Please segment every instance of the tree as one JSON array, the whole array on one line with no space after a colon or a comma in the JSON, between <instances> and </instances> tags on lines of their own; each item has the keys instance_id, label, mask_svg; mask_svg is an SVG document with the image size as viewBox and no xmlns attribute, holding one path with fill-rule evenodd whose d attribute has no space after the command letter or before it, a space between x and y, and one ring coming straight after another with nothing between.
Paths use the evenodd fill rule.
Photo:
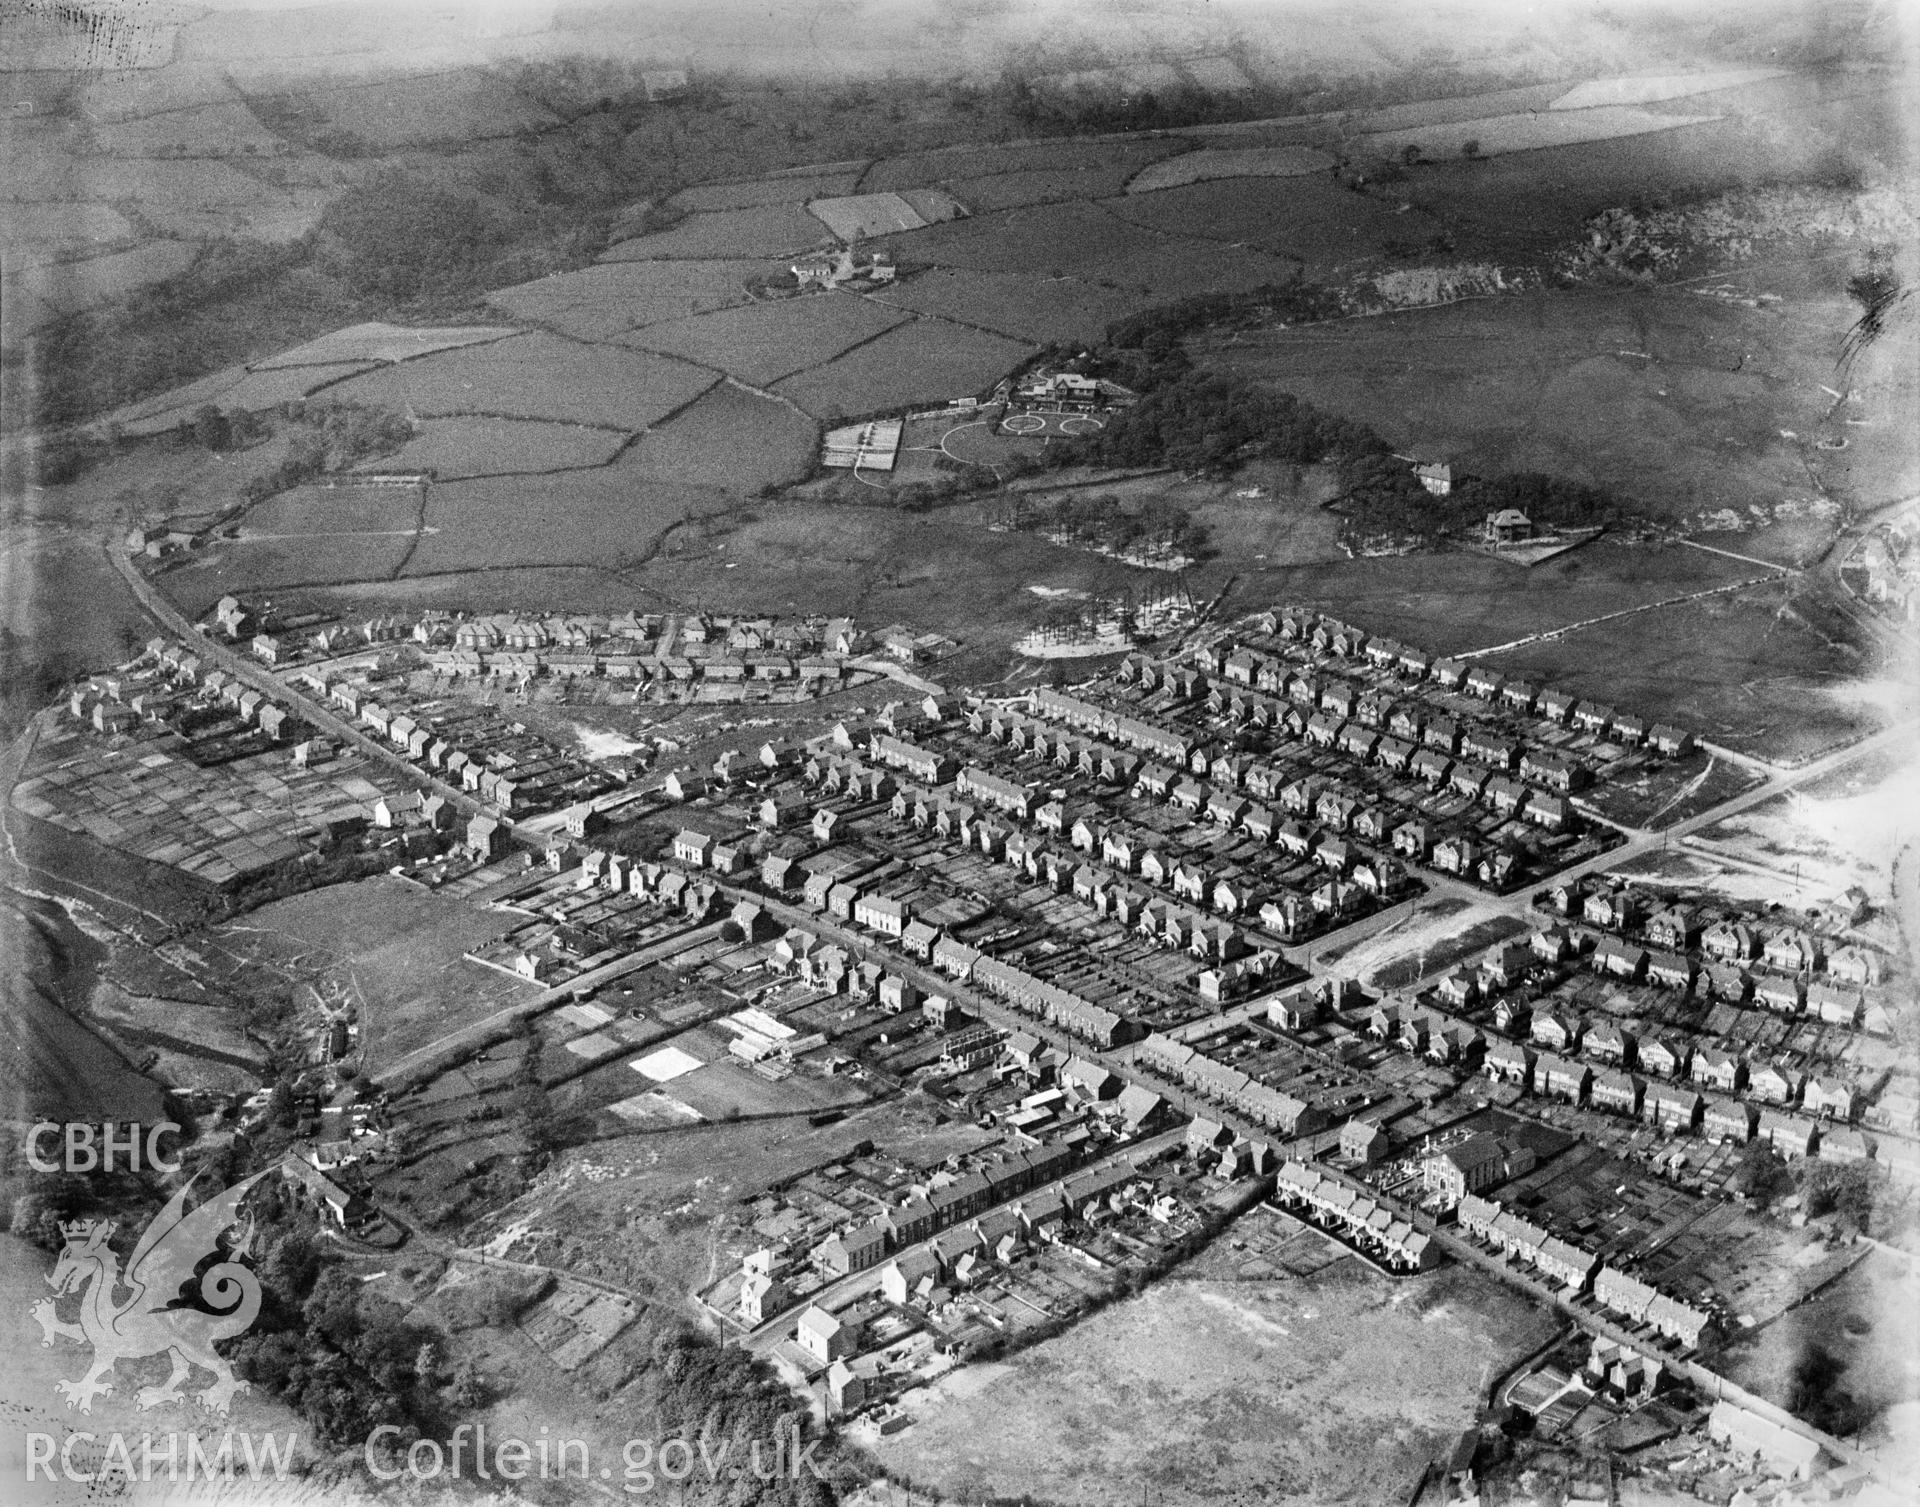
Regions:
<instances>
[{"instance_id":1,"label":"tree","mask_svg":"<svg viewBox=\"0 0 1920 1507\"><path fill-rule=\"evenodd\" d=\"M449 1395L454 1404L465 1411L483 1407L489 1400L489 1388L471 1361L463 1360L457 1368L449 1390Z\"/></svg>"},{"instance_id":2,"label":"tree","mask_svg":"<svg viewBox=\"0 0 1920 1507\"><path fill-rule=\"evenodd\" d=\"M341 193L330 202L320 219L319 231L341 274L361 293L397 298L465 291L487 256L504 238L504 232L477 196L452 192L402 171L389 169Z\"/></svg>"},{"instance_id":3,"label":"tree","mask_svg":"<svg viewBox=\"0 0 1920 1507\"><path fill-rule=\"evenodd\" d=\"M299 1300L313 1288L321 1267L320 1255L310 1234L300 1227L289 1230L273 1243L258 1263L257 1270L264 1287L278 1298L290 1304Z\"/></svg>"},{"instance_id":4,"label":"tree","mask_svg":"<svg viewBox=\"0 0 1920 1507\"><path fill-rule=\"evenodd\" d=\"M192 430L195 441L203 448L214 451L222 451L230 448L232 437L232 427L227 417L214 404L208 403L196 410L192 423Z\"/></svg>"},{"instance_id":5,"label":"tree","mask_svg":"<svg viewBox=\"0 0 1920 1507\"><path fill-rule=\"evenodd\" d=\"M1479 158L1481 151L1481 145L1478 138L1469 138L1462 145L1461 151L1463 157L1470 159Z\"/></svg>"},{"instance_id":6,"label":"tree","mask_svg":"<svg viewBox=\"0 0 1920 1507\"><path fill-rule=\"evenodd\" d=\"M1741 1155L1734 1181L1735 1188L1754 1204L1764 1207L1793 1189L1793 1177L1785 1164L1766 1144L1756 1141L1745 1147Z\"/></svg>"},{"instance_id":7,"label":"tree","mask_svg":"<svg viewBox=\"0 0 1920 1507\"><path fill-rule=\"evenodd\" d=\"M1400 155L1402 163L1409 166L1416 164L1421 160L1422 150L1417 143L1408 143L1402 149Z\"/></svg>"}]
</instances>

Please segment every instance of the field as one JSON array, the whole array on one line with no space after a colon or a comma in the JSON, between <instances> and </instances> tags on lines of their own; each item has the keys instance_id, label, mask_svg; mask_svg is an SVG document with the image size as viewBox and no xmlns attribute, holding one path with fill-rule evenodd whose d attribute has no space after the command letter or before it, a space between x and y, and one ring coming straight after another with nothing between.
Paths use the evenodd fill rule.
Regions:
<instances>
[{"instance_id":1,"label":"field","mask_svg":"<svg viewBox=\"0 0 1920 1507\"><path fill-rule=\"evenodd\" d=\"M1816 450L1810 440L1841 429L1838 419L1826 423L1835 346L1850 317L1838 290L1753 309L1677 289L1649 293L1541 292L1307 327L1243 334L1231 345L1207 350L1205 364L1256 378L1374 427L1397 448L1442 457L1467 471L1539 470L1608 488L1644 511L1695 527L1721 510L1769 509L1813 494L1810 476L1863 504L1909 494L1920 477L1920 441L1893 425L1846 429L1847 451ZM1872 493L1855 493L1856 477L1872 481Z\"/></svg>"},{"instance_id":2,"label":"field","mask_svg":"<svg viewBox=\"0 0 1920 1507\"><path fill-rule=\"evenodd\" d=\"M713 374L649 353L572 341L534 332L505 341L425 357L360 376L340 385L334 396L344 401L375 404L424 415L487 414L637 430L662 419L712 385Z\"/></svg>"},{"instance_id":3,"label":"field","mask_svg":"<svg viewBox=\"0 0 1920 1507\"><path fill-rule=\"evenodd\" d=\"M1030 352L1031 348L1003 338L931 318L921 318L868 342L834 361L778 383L775 389L825 421L918 403L936 403L985 389Z\"/></svg>"},{"instance_id":4,"label":"field","mask_svg":"<svg viewBox=\"0 0 1920 1507\"><path fill-rule=\"evenodd\" d=\"M457 417L425 420L419 433L396 453L366 464L363 469L386 471L428 471L441 480L494 475L528 474L601 466L612 460L629 441L626 432L571 424L482 417Z\"/></svg>"},{"instance_id":5,"label":"field","mask_svg":"<svg viewBox=\"0 0 1920 1507\"><path fill-rule=\"evenodd\" d=\"M773 257L807 250L829 238L825 227L798 205L788 203L692 214L670 228L617 243L600 258L604 262L681 258Z\"/></svg>"},{"instance_id":6,"label":"field","mask_svg":"<svg viewBox=\"0 0 1920 1507\"><path fill-rule=\"evenodd\" d=\"M371 369L371 362L349 362L336 364L299 366L253 372L244 367L227 368L187 385L107 414L105 422L132 436L158 434L191 417L199 407L211 403L225 410L265 411Z\"/></svg>"},{"instance_id":7,"label":"field","mask_svg":"<svg viewBox=\"0 0 1920 1507\"><path fill-rule=\"evenodd\" d=\"M1278 569L1265 578L1299 594L1299 601L1318 604L1368 629L1444 654L1478 651L1631 608L1766 575L1763 569L1680 545L1638 546L1603 538L1530 569L1477 554L1452 554L1438 570L1432 558L1405 556L1349 560L1296 575ZM1525 654L1518 648L1496 657L1502 669ZM1637 626L1627 632L1646 632L1647 617ZM1572 657L1583 657L1587 651L1574 647Z\"/></svg>"},{"instance_id":8,"label":"field","mask_svg":"<svg viewBox=\"0 0 1920 1507\"><path fill-rule=\"evenodd\" d=\"M1309 1276L1262 1280L1167 1280L1005 1363L971 1368L906 1398L912 1425L869 1446L885 1466L952 1501L1024 1497L1071 1505L1130 1501L1136 1491L1171 1504L1372 1503L1406 1500L1427 1463L1474 1421L1480 1385L1551 1333L1551 1321L1486 1277L1454 1269L1395 1283L1346 1258Z\"/></svg>"},{"instance_id":9,"label":"field","mask_svg":"<svg viewBox=\"0 0 1920 1507\"><path fill-rule=\"evenodd\" d=\"M176 276L194 262L200 248L192 242L155 241L127 250L26 268L18 274L18 287L57 314L87 309L125 295L142 286ZM62 219L72 213L62 206ZM14 283L10 276L9 298Z\"/></svg>"},{"instance_id":10,"label":"field","mask_svg":"<svg viewBox=\"0 0 1920 1507\"><path fill-rule=\"evenodd\" d=\"M664 533L685 520L729 508L735 499L715 488L649 480L635 468L618 464L596 470L552 475L460 481L434 486L427 505L425 530L405 572L411 576L522 565L583 563L600 569L625 567L654 554Z\"/></svg>"},{"instance_id":11,"label":"field","mask_svg":"<svg viewBox=\"0 0 1920 1507\"><path fill-rule=\"evenodd\" d=\"M944 186L975 214L1026 205L1074 199L1099 200L1122 192L1131 171L1123 166L1066 169L1036 169L948 180Z\"/></svg>"},{"instance_id":12,"label":"field","mask_svg":"<svg viewBox=\"0 0 1920 1507\"><path fill-rule=\"evenodd\" d=\"M891 233L918 230L965 215L969 210L940 189L910 189L897 192L867 193L845 197L814 199L807 204L808 211L842 241L883 236Z\"/></svg>"},{"instance_id":13,"label":"field","mask_svg":"<svg viewBox=\"0 0 1920 1507\"><path fill-rule=\"evenodd\" d=\"M1217 180L1109 201L1104 207L1127 221L1169 234L1243 244L1304 261L1321 270L1336 264L1378 258L1392 242L1420 249L1440 231L1440 223L1420 210L1403 213L1386 201L1340 187L1328 176L1312 177Z\"/></svg>"},{"instance_id":14,"label":"field","mask_svg":"<svg viewBox=\"0 0 1920 1507\"><path fill-rule=\"evenodd\" d=\"M92 127L90 143L95 151L118 157L212 157L245 156L274 152L278 139L265 128L246 105L236 99L195 108L163 110L119 121L104 121Z\"/></svg>"},{"instance_id":15,"label":"field","mask_svg":"<svg viewBox=\"0 0 1920 1507\"><path fill-rule=\"evenodd\" d=\"M484 326L405 327L376 320L335 331L251 364L253 371L354 362L390 363L499 340L519 333L510 327Z\"/></svg>"},{"instance_id":16,"label":"field","mask_svg":"<svg viewBox=\"0 0 1920 1507\"><path fill-rule=\"evenodd\" d=\"M1849 1394L1867 1420L1877 1418L1892 1406L1915 1401L1913 1360L1920 1337L1920 1310L1913 1276L1898 1256L1879 1250L1813 1300L1786 1313L1758 1333L1738 1340L1712 1362L1731 1379L1780 1406L1790 1406L1795 1400L1794 1371L1812 1351L1821 1350L1837 1363L1821 1390Z\"/></svg>"},{"instance_id":17,"label":"field","mask_svg":"<svg viewBox=\"0 0 1920 1507\"><path fill-rule=\"evenodd\" d=\"M1678 130L1520 152L1484 160L1432 157L1391 188L1397 197L1429 210L1450 227L1462 253L1530 257L1567 245L1590 215L1605 207L1666 198L1673 203L1757 184L1826 180L1821 168L1843 143L1883 139L1903 107L1889 90L1815 72L1732 90L1710 102L1729 118Z\"/></svg>"},{"instance_id":18,"label":"field","mask_svg":"<svg viewBox=\"0 0 1920 1507\"><path fill-rule=\"evenodd\" d=\"M6 247L9 272L16 266L15 251L25 258L39 257L61 248L78 249L130 240L134 232L130 221L110 205L83 202L39 205L30 216L11 215L0 227L0 246Z\"/></svg>"},{"instance_id":19,"label":"field","mask_svg":"<svg viewBox=\"0 0 1920 1507\"><path fill-rule=\"evenodd\" d=\"M934 1126L922 1111L896 1101L855 1111L834 1125L814 1129L797 1120L711 1125L628 1136L565 1152L528 1198L473 1231L476 1240L494 1229L516 1230L515 1239L489 1249L520 1259L558 1260L567 1269L620 1281L630 1269L677 1295L703 1288L765 1240L750 1228L751 1198L769 1185L847 1157L858 1142L869 1139L883 1149L934 1161L950 1152L977 1147L985 1138L971 1125Z\"/></svg>"},{"instance_id":20,"label":"field","mask_svg":"<svg viewBox=\"0 0 1920 1507\"><path fill-rule=\"evenodd\" d=\"M770 484L796 479L811 470L819 441L815 425L788 405L723 382L664 424L643 434L622 462L622 469L664 481L725 488L738 496Z\"/></svg>"},{"instance_id":21,"label":"field","mask_svg":"<svg viewBox=\"0 0 1920 1507\"><path fill-rule=\"evenodd\" d=\"M1555 110L1581 109L1599 106L1618 106L1653 103L1669 99L1688 97L1787 76L1784 69L1760 68L1590 80L1554 98L1549 107Z\"/></svg>"},{"instance_id":22,"label":"field","mask_svg":"<svg viewBox=\"0 0 1920 1507\"><path fill-rule=\"evenodd\" d=\"M545 325L582 340L606 339L638 326L689 316L747 302L746 281L779 271L777 263L746 260L690 260L650 262L609 262L488 293L489 303L512 317Z\"/></svg>"},{"instance_id":23,"label":"field","mask_svg":"<svg viewBox=\"0 0 1920 1507\"><path fill-rule=\"evenodd\" d=\"M763 388L795 372L827 362L841 353L896 326L906 318L853 295L827 292L769 301L652 325L623 337L619 343L654 350L725 371Z\"/></svg>"},{"instance_id":24,"label":"field","mask_svg":"<svg viewBox=\"0 0 1920 1507\"><path fill-rule=\"evenodd\" d=\"M1877 683L1889 696L1875 695L1874 663L1849 641L1833 636L1804 593L1776 584L1662 609L1657 613L1599 625L1555 642L1541 642L1494 657L1490 663L1503 672L1540 677L1583 697L1598 697L1656 719L1679 722L1738 750L1773 759L1801 760L1854 739L1913 709L1912 692L1899 693L1897 681Z\"/></svg>"},{"instance_id":25,"label":"field","mask_svg":"<svg viewBox=\"0 0 1920 1507\"><path fill-rule=\"evenodd\" d=\"M1290 280L1292 265L1261 253L1153 232L1092 204L1077 202L985 214L918 232L900 245L902 253L934 264L988 272L1021 273L1032 279L1066 277L1153 289L1166 299L1198 291L1244 289Z\"/></svg>"},{"instance_id":26,"label":"field","mask_svg":"<svg viewBox=\"0 0 1920 1507\"><path fill-rule=\"evenodd\" d=\"M514 919L431 894L394 877L381 876L280 900L250 914L244 927L223 928L214 935L219 944L236 952L284 960L320 974L324 984L357 1003L362 1031L361 1068L368 1073L526 994L528 987L495 971L462 961L461 954L511 930Z\"/></svg>"},{"instance_id":27,"label":"field","mask_svg":"<svg viewBox=\"0 0 1920 1507\"><path fill-rule=\"evenodd\" d=\"M1667 115L1629 106L1604 106L1588 109L1508 115L1370 133L1363 138L1366 145L1382 156L1398 156L1410 147L1435 158L1470 155L1463 150L1469 142L1476 144L1478 156L1495 156L1675 130L1720 119L1713 115Z\"/></svg>"},{"instance_id":28,"label":"field","mask_svg":"<svg viewBox=\"0 0 1920 1507\"><path fill-rule=\"evenodd\" d=\"M62 153L36 152L11 157L7 179L0 186L0 199L21 203L85 200L90 202L189 205L200 208L266 205L278 197L274 189L224 163L205 160L123 160L105 156L87 161L83 169Z\"/></svg>"},{"instance_id":29,"label":"field","mask_svg":"<svg viewBox=\"0 0 1920 1507\"><path fill-rule=\"evenodd\" d=\"M862 191L873 192L981 179L991 175L1102 171L1133 172L1149 163L1185 150L1186 144L1176 139L1142 139L1127 141L1058 141L1019 146L970 145L897 157L875 163L860 181Z\"/></svg>"},{"instance_id":30,"label":"field","mask_svg":"<svg viewBox=\"0 0 1920 1507\"><path fill-rule=\"evenodd\" d=\"M1317 148L1302 146L1265 146L1241 148L1206 148L1158 162L1142 170L1125 186L1128 194L1140 194L1222 178L1273 177L1298 177L1330 169L1334 159Z\"/></svg>"},{"instance_id":31,"label":"field","mask_svg":"<svg viewBox=\"0 0 1920 1507\"><path fill-rule=\"evenodd\" d=\"M246 510L240 525L240 537L244 540L275 538L315 538L372 532L403 532L410 538L417 520L418 502L415 491L388 487L341 487L303 486L276 495Z\"/></svg>"},{"instance_id":32,"label":"field","mask_svg":"<svg viewBox=\"0 0 1920 1507\"><path fill-rule=\"evenodd\" d=\"M438 142L470 141L536 132L559 123L551 112L512 86L504 77L481 71L462 71L331 87L322 86L267 99L291 120L294 135L322 138L332 135L349 137L377 149L392 149Z\"/></svg>"},{"instance_id":33,"label":"field","mask_svg":"<svg viewBox=\"0 0 1920 1507\"><path fill-rule=\"evenodd\" d=\"M410 525L403 531L370 533L330 532L317 535L270 536L234 542L199 553L164 579L169 596L178 602L212 602L223 594L284 587L388 579L398 571L415 543Z\"/></svg>"},{"instance_id":34,"label":"field","mask_svg":"<svg viewBox=\"0 0 1920 1507\"><path fill-rule=\"evenodd\" d=\"M690 212L733 210L780 204L801 204L813 198L846 195L854 192L861 176L857 169L840 172L772 177L739 182L702 184L680 190L667 201L668 208Z\"/></svg>"},{"instance_id":35,"label":"field","mask_svg":"<svg viewBox=\"0 0 1920 1507\"><path fill-rule=\"evenodd\" d=\"M886 303L987 328L1033 343L1091 343L1101 339L1108 324L1153 304L1152 297L1071 279L1036 280L1016 273L934 268L915 275L877 297Z\"/></svg>"}]
</instances>

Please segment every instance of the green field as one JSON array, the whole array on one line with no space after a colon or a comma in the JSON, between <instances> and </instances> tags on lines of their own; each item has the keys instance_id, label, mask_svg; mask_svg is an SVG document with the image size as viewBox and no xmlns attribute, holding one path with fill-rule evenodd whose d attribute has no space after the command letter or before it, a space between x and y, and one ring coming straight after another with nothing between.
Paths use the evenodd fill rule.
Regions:
<instances>
[{"instance_id":1,"label":"green field","mask_svg":"<svg viewBox=\"0 0 1920 1507\"><path fill-rule=\"evenodd\" d=\"M216 931L214 942L243 955L276 960L299 958L301 971L314 973L358 1006L361 1024L361 1067L370 1073L459 1026L477 1020L527 992L527 986L496 971L462 961L462 954L512 929L514 919L441 897L388 875L344 885L338 885L272 903L249 915L245 926Z\"/></svg>"},{"instance_id":2,"label":"green field","mask_svg":"<svg viewBox=\"0 0 1920 1507\"><path fill-rule=\"evenodd\" d=\"M949 179L942 186L971 211L978 213L1070 199L1098 200L1119 193L1125 186L1132 170L1125 166L1066 169L1036 169Z\"/></svg>"},{"instance_id":3,"label":"green field","mask_svg":"<svg viewBox=\"0 0 1920 1507\"><path fill-rule=\"evenodd\" d=\"M622 338L622 344L645 348L723 370L757 386L767 386L792 373L830 361L844 351L889 330L906 318L848 293L825 292L760 302L737 308L651 325Z\"/></svg>"},{"instance_id":4,"label":"green field","mask_svg":"<svg viewBox=\"0 0 1920 1507\"><path fill-rule=\"evenodd\" d=\"M1039 280L1017 273L931 267L877 296L886 303L979 326L1035 343L1093 343L1102 338L1109 323L1154 305L1153 295L1070 279Z\"/></svg>"},{"instance_id":5,"label":"green field","mask_svg":"<svg viewBox=\"0 0 1920 1507\"><path fill-rule=\"evenodd\" d=\"M1031 346L933 318L921 318L897 328L831 362L782 381L774 388L809 412L827 421L916 404L942 403L951 398L981 392L1032 352Z\"/></svg>"},{"instance_id":6,"label":"green field","mask_svg":"<svg viewBox=\"0 0 1920 1507\"><path fill-rule=\"evenodd\" d=\"M1402 451L1446 458L1468 471L1538 470L1612 489L1638 509L1677 522L1817 496L1814 477L1843 494L1868 484L1863 503L1910 494L1920 479L1920 439L1901 426L1846 427L1827 417L1838 341L1853 315L1836 287L1815 297L1750 308L1677 288L1647 292L1569 291L1484 299L1432 309L1247 334L1203 353L1205 365L1255 378L1369 425ZM1845 433L1845 451L1817 450L1814 438Z\"/></svg>"},{"instance_id":7,"label":"green field","mask_svg":"<svg viewBox=\"0 0 1920 1507\"><path fill-rule=\"evenodd\" d=\"M1347 1258L1311 1276L1245 1281L1171 1278L1004 1363L972 1368L905 1401L914 1422L872 1446L883 1464L951 1502L995 1497L1105 1505L1142 1496L1174 1504L1377 1503L1407 1500L1426 1465L1475 1420L1480 1385L1553 1332L1550 1319L1488 1277L1453 1269L1396 1283Z\"/></svg>"},{"instance_id":8,"label":"green field","mask_svg":"<svg viewBox=\"0 0 1920 1507\"><path fill-rule=\"evenodd\" d=\"M713 384L714 374L653 354L533 333L505 341L433 355L366 374L340 384L330 395L341 401L374 404L426 416L483 414L630 429L654 424Z\"/></svg>"},{"instance_id":9,"label":"green field","mask_svg":"<svg viewBox=\"0 0 1920 1507\"><path fill-rule=\"evenodd\" d=\"M665 533L688 519L727 510L736 500L717 488L648 479L638 468L617 465L586 472L464 481L435 486L427 504L425 531L406 568L409 576L538 564L585 564L601 567L626 566L652 556Z\"/></svg>"},{"instance_id":10,"label":"green field","mask_svg":"<svg viewBox=\"0 0 1920 1507\"><path fill-rule=\"evenodd\" d=\"M816 425L785 403L745 391L731 383L721 383L666 423L642 435L621 461L621 469L660 481L724 488L738 496L803 476L812 468L819 444Z\"/></svg>"},{"instance_id":11,"label":"green field","mask_svg":"<svg viewBox=\"0 0 1920 1507\"><path fill-rule=\"evenodd\" d=\"M1126 220L1171 234L1242 244L1300 260L1317 271L1380 257L1392 242L1422 249L1439 231L1439 222L1421 210L1401 213L1393 203L1340 187L1328 173L1307 177L1218 179L1149 193L1132 193L1102 206Z\"/></svg>"},{"instance_id":12,"label":"green field","mask_svg":"<svg viewBox=\"0 0 1920 1507\"><path fill-rule=\"evenodd\" d=\"M689 212L735 210L769 205L800 204L814 198L853 194L860 178L859 171L842 171L695 185L678 191L668 202L668 208Z\"/></svg>"},{"instance_id":13,"label":"green field","mask_svg":"<svg viewBox=\"0 0 1920 1507\"><path fill-rule=\"evenodd\" d=\"M862 192L888 191L993 175L1050 172L1117 171L1133 172L1149 163L1188 149L1182 140L1145 138L1134 140L1082 141L1064 140L1018 146L974 145L895 157L873 164L859 184Z\"/></svg>"},{"instance_id":14,"label":"green field","mask_svg":"<svg viewBox=\"0 0 1920 1507\"><path fill-rule=\"evenodd\" d=\"M582 340L605 340L637 326L688 316L747 302L746 281L778 271L778 263L741 259L604 263L489 292L488 302L511 317L537 323Z\"/></svg>"},{"instance_id":15,"label":"green field","mask_svg":"<svg viewBox=\"0 0 1920 1507\"><path fill-rule=\"evenodd\" d=\"M619 430L553 422L484 417L456 417L423 420L420 433L396 452L366 467L383 471L427 471L441 481L492 475L521 475L604 466L628 444L629 434Z\"/></svg>"},{"instance_id":16,"label":"green field","mask_svg":"<svg viewBox=\"0 0 1920 1507\"><path fill-rule=\"evenodd\" d=\"M1167 300L1198 291L1244 289L1290 280L1293 264L1267 254L1149 230L1091 202L1070 202L978 215L895 238L900 256L941 266L989 272L1019 273L1036 280L1063 277L1152 289Z\"/></svg>"},{"instance_id":17,"label":"green field","mask_svg":"<svg viewBox=\"0 0 1920 1507\"><path fill-rule=\"evenodd\" d=\"M415 491L400 488L308 485L283 492L248 508L240 520L239 531L242 542L275 538L318 538L326 536L413 530L418 518L418 499Z\"/></svg>"},{"instance_id":18,"label":"green field","mask_svg":"<svg viewBox=\"0 0 1920 1507\"><path fill-rule=\"evenodd\" d=\"M807 250L829 238L825 227L798 205L788 203L694 213L667 229L619 242L603 254L602 261L627 261L671 258L773 257Z\"/></svg>"}]
</instances>

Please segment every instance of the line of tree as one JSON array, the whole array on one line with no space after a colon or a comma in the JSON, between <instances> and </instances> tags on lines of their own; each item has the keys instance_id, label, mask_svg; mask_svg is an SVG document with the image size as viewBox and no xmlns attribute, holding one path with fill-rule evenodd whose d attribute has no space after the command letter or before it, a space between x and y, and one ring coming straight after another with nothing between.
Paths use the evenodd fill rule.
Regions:
<instances>
[{"instance_id":1,"label":"line of tree","mask_svg":"<svg viewBox=\"0 0 1920 1507\"><path fill-rule=\"evenodd\" d=\"M1017 531L1046 535L1060 542L1123 556L1178 555L1198 559L1206 549L1207 531L1183 507L1156 497L1128 501L1111 494L1072 493L1043 501L1011 493L989 515L989 522Z\"/></svg>"}]
</instances>

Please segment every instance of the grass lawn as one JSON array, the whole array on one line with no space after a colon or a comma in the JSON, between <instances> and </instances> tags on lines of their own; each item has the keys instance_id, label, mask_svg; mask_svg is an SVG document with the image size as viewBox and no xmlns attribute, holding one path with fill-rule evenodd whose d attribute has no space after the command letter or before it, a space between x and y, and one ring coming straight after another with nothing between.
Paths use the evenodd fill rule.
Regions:
<instances>
[{"instance_id":1,"label":"grass lawn","mask_svg":"<svg viewBox=\"0 0 1920 1507\"><path fill-rule=\"evenodd\" d=\"M1396 1283L1347 1258L1308 1277L1266 1281L1169 1280L1000 1365L966 1370L941 1386L908 1396L913 1425L872 1446L883 1464L952 1500L1023 1496L1065 1504L1125 1502L1142 1489L1166 1503L1250 1504L1289 1501L1374 1503L1405 1500L1426 1464L1474 1419L1481 1383L1546 1337L1552 1322L1488 1277L1451 1269Z\"/></svg>"},{"instance_id":2,"label":"grass lawn","mask_svg":"<svg viewBox=\"0 0 1920 1507\"><path fill-rule=\"evenodd\" d=\"M276 901L218 933L226 946L244 951L256 946L255 932L277 951L296 953L306 964L323 968L328 982L359 1004L362 1027L362 1071L373 1072L451 1030L478 1019L525 995L528 987L502 974L462 960L461 954L511 930L515 920L442 897L387 875Z\"/></svg>"}]
</instances>

